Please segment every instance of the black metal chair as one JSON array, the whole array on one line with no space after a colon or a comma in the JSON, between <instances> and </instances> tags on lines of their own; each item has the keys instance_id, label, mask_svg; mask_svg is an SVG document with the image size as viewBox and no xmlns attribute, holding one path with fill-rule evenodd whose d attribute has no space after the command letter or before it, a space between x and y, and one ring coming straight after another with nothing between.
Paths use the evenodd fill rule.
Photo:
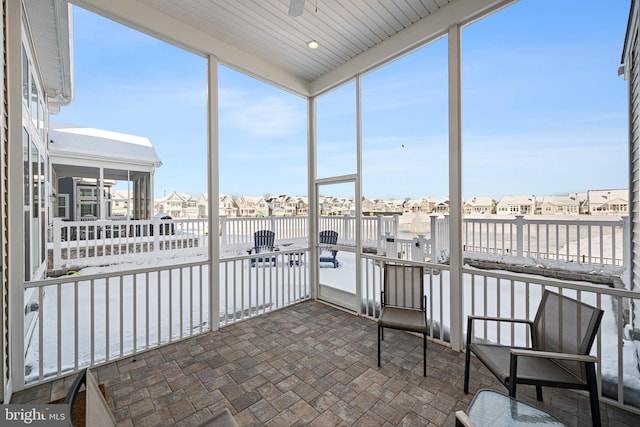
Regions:
<instances>
[{"instance_id":1,"label":"black metal chair","mask_svg":"<svg viewBox=\"0 0 640 427\"><path fill-rule=\"evenodd\" d=\"M424 268L420 266L415 266L392 264L385 264L384 271L384 286L381 295L381 302L382 306L380 316L378 320L378 367L381 367L381 342L384 338L384 328L388 328L423 333L423 374L426 378L426 351L428 330L426 316L426 296L424 292Z\"/></svg>"},{"instance_id":2,"label":"black metal chair","mask_svg":"<svg viewBox=\"0 0 640 427\"><path fill-rule=\"evenodd\" d=\"M589 392L593 426L600 426L600 415L596 373L595 368L598 358L589 355L604 312L589 305L550 291L545 291L533 321L498 317L468 316L464 386L464 393L468 394L469 384L470 354L472 353L507 387L510 396L516 397L516 384L536 385L537 400L542 401L542 386L585 390ZM528 324L531 338L531 348L524 348L488 343L472 342L474 321L514 322Z\"/></svg>"}]
</instances>

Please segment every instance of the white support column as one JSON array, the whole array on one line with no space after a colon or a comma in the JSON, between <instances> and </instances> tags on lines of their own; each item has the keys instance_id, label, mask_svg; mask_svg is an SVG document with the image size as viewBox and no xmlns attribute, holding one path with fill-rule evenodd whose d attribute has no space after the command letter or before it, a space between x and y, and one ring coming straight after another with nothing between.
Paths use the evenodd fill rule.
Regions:
<instances>
[{"instance_id":1,"label":"white support column","mask_svg":"<svg viewBox=\"0 0 640 427\"><path fill-rule=\"evenodd\" d=\"M355 274L356 288L356 310L359 315L362 314L362 234L362 123L361 88L361 75L356 76L356 136L357 164L355 186L355 241L356 252L355 256L356 264Z\"/></svg>"},{"instance_id":2,"label":"white support column","mask_svg":"<svg viewBox=\"0 0 640 427\"><path fill-rule=\"evenodd\" d=\"M460 351L462 347L462 320L463 276L462 271L463 261L462 238L461 234L462 226L462 146L461 123L462 119L461 104L461 31L459 25L452 25L448 31L448 49L449 127L449 186L450 208L450 280L451 346L454 351Z\"/></svg>"},{"instance_id":3,"label":"white support column","mask_svg":"<svg viewBox=\"0 0 640 427\"><path fill-rule=\"evenodd\" d=\"M209 276L209 322L211 330L217 330L220 326L220 296L219 288L220 284L219 275L220 242L218 234L219 214L219 134L218 109L218 62L216 56L210 55L208 59L208 195L208 206L209 214L208 218Z\"/></svg>"},{"instance_id":4,"label":"white support column","mask_svg":"<svg viewBox=\"0 0 640 427\"><path fill-rule=\"evenodd\" d=\"M317 161L316 128L316 101L315 97L308 98L307 107L308 131L307 129L308 161L308 197L309 203L308 210L308 241L310 249L309 257L310 275L310 296L313 300L318 298L319 274L318 269L319 265L317 245L318 243L318 204L316 188L316 165Z\"/></svg>"},{"instance_id":5,"label":"white support column","mask_svg":"<svg viewBox=\"0 0 640 427\"><path fill-rule=\"evenodd\" d=\"M18 391L24 389L24 295L23 284L25 280L24 229L28 225L24 224L23 141L22 110L22 65L21 24L21 1L7 1L6 14L7 76L8 95L7 99L9 140L8 159L9 188L8 215L9 228L8 233L8 270L9 289L8 304L9 332L8 340L9 354L9 381L4 391L5 403L13 391Z\"/></svg>"},{"instance_id":6,"label":"white support column","mask_svg":"<svg viewBox=\"0 0 640 427\"><path fill-rule=\"evenodd\" d=\"M104 168L100 166L99 171L98 194L97 193L98 200L97 200L99 208L99 214L97 219L106 220L106 207L104 193Z\"/></svg>"}]
</instances>

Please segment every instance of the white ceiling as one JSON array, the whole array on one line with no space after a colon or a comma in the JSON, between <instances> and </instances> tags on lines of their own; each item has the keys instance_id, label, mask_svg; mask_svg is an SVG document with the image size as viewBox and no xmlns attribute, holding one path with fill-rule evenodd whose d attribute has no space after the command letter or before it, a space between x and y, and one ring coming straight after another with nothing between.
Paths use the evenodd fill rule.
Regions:
<instances>
[{"instance_id":1,"label":"white ceiling","mask_svg":"<svg viewBox=\"0 0 640 427\"><path fill-rule=\"evenodd\" d=\"M514 1L506 0L316 0L306 0L303 16L295 17L288 16L288 0L73 0L76 4L101 14L202 55L214 55L219 62L301 95L312 95L324 91L445 34L450 25L468 22ZM315 39L321 47L314 50L308 48L305 43Z\"/></svg>"}]
</instances>

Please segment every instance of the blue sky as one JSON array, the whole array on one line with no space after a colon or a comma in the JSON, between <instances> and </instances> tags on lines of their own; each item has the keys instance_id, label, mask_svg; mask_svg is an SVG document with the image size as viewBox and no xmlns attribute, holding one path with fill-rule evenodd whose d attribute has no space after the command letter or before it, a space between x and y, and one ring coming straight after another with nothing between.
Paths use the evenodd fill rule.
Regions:
<instances>
[{"instance_id":1,"label":"blue sky","mask_svg":"<svg viewBox=\"0 0 640 427\"><path fill-rule=\"evenodd\" d=\"M463 29L463 191L465 197L519 194L551 195L627 186L627 83L618 75L630 0L611 0L604 9L600 2L572 0L522 0L514 5ZM155 176L156 198L174 190L197 195L206 191L206 61L202 58L80 9L74 7L75 101L52 120L149 137L163 162ZM363 190L366 197L399 198L428 196L438 198L448 195L447 40L442 39L363 78ZM235 195L306 194L306 100L221 66L220 73L220 166L221 192ZM322 177L355 173L355 84L350 84L318 99L318 176Z\"/></svg>"}]
</instances>

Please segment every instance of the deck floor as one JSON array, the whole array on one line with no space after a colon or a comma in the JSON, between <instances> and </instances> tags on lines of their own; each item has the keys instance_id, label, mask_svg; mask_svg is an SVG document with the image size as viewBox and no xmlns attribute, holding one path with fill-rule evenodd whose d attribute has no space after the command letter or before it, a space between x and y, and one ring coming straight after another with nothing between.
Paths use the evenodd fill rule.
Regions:
<instances>
[{"instance_id":1,"label":"deck floor","mask_svg":"<svg viewBox=\"0 0 640 427\"><path fill-rule=\"evenodd\" d=\"M402 332L386 329L382 357L382 368L377 367L377 330L375 322L315 301L309 301L222 328L218 331L205 334L96 368L98 381L106 386L109 403L120 426L196 426L208 420L217 409L227 407L240 425L385 426L399 425L434 426L454 426L454 411L466 409L476 391L485 388L506 391L478 361L472 360L470 395L463 394L464 355L432 342L428 343L426 379L422 375L422 338ZM518 389L518 399L551 413L568 426L591 425L588 397L577 393L544 388L544 402L535 401L535 388L523 386ZM63 397L74 377L68 377L21 391L13 396L11 403L44 403ZM640 416L606 404L601 404L603 426L640 426Z\"/></svg>"}]
</instances>

